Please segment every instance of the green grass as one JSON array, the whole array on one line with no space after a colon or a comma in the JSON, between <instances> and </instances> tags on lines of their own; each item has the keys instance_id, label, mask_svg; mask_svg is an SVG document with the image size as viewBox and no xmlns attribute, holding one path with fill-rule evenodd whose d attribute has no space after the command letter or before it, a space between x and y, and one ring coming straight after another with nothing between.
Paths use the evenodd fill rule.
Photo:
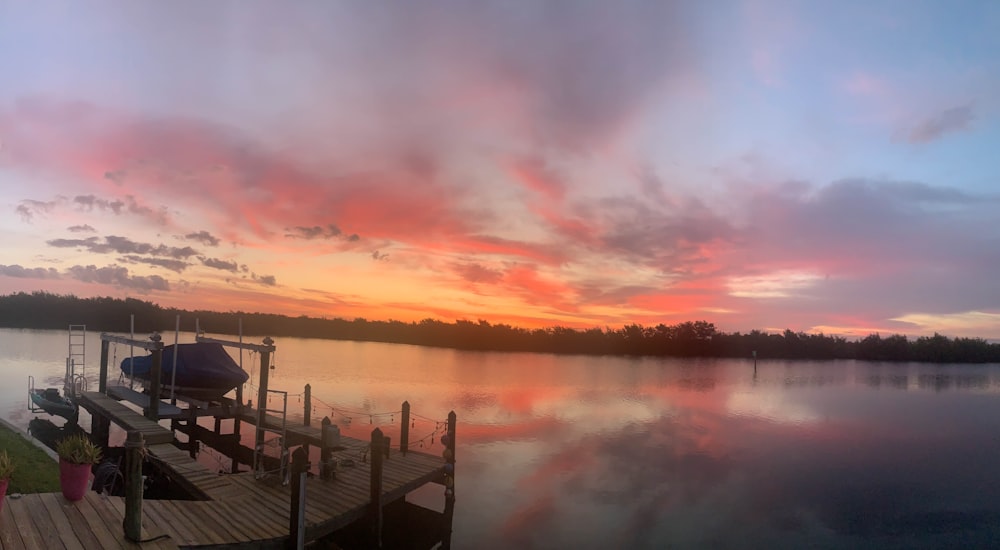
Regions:
<instances>
[{"instance_id":1,"label":"green grass","mask_svg":"<svg viewBox=\"0 0 1000 550\"><path fill-rule=\"evenodd\" d=\"M52 458L21 435L0 424L0 449L5 449L14 463L15 468L6 494L19 493L37 493L56 492L60 491L59 474L59 465Z\"/></svg>"}]
</instances>

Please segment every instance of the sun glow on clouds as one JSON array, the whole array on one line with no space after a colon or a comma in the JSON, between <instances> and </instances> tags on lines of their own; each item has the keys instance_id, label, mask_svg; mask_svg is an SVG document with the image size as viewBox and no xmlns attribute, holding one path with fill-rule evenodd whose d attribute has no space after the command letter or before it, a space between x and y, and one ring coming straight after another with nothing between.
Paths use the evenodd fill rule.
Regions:
<instances>
[{"instance_id":1,"label":"sun glow on clouds","mask_svg":"<svg viewBox=\"0 0 1000 550\"><path fill-rule=\"evenodd\" d=\"M762 275L733 277L729 279L728 287L731 296L746 298L785 298L804 295L805 291L815 286L823 278L812 273L789 271L780 271Z\"/></svg>"},{"instance_id":2,"label":"sun glow on clouds","mask_svg":"<svg viewBox=\"0 0 1000 550\"><path fill-rule=\"evenodd\" d=\"M994 341L1000 333L1000 313L994 313L978 311L968 311L970 312L947 314L908 314L897 317L890 320L917 327L920 333L927 334L934 332L938 332L950 334L978 334Z\"/></svg>"},{"instance_id":3,"label":"sun glow on clouds","mask_svg":"<svg viewBox=\"0 0 1000 550\"><path fill-rule=\"evenodd\" d=\"M967 18L961 33L925 28L936 7L920 6L889 31L855 23L879 20L881 7L856 7L847 18L807 4L778 10L754 3L708 12L698 3L470 3L430 0L417 7L363 3L301 3L290 9L258 4L139 5L105 11L70 6L58 14L26 3L4 8L0 24L0 166L0 228L7 239L0 288L140 296L179 308L214 304L281 313L416 320L428 317L581 327L707 319L725 330L892 327L917 332L952 330L977 335L997 327L991 312L1000 310L995 193L980 185L1000 176L984 154L997 127L989 56L973 56L984 43L1000 47L984 18ZM959 47L967 64L960 70L925 62L924 53ZM197 253L179 259L153 253L186 246ZM893 49L919 36L919 56ZM127 236L135 251L112 239Z\"/></svg>"}]
</instances>

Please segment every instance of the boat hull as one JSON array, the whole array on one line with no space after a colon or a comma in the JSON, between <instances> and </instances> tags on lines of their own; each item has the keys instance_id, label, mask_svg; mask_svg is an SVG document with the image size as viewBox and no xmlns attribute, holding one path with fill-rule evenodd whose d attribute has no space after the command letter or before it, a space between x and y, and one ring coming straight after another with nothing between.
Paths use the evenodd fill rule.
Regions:
<instances>
[{"instance_id":1,"label":"boat hull","mask_svg":"<svg viewBox=\"0 0 1000 550\"><path fill-rule=\"evenodd\" d=\"M37 389L29 393L30 398L34 406L42 410L51 415L63 417L75 423L78 417L78 406L71 400L67 398L59 396L57 391L50 389Z\"/></svg>"},{"instance_id":2,"label":"boat hull","mask_svg":"<svg viewBox=\"0 0 1000 550\"><path fill-rule=\"evenodd\" d=\"M216 400L248 380L248 374L240 368L219 343L192 343L167 346L163 350L160 365L161 396L169 396L171 384L176 384L176 394L204 400ZM152 355L131 358L125 358L121 363L120 368L123 374L142 381L148 386L153 360ZM172 372L176 363L176 373Z\"/></svg>"}]
</instances>

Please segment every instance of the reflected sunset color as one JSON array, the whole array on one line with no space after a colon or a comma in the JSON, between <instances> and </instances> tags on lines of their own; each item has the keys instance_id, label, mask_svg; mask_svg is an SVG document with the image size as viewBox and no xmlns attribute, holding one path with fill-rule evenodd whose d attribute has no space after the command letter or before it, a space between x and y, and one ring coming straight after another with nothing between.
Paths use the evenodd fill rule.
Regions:
<instances>
[{"instance_id":1,"label":"reflected sunset color","mask_svg":"<svg viewBox=\"0 0 1000 550\"><path fill-rule=\"evenodd\" d=\"M299 392L309 382L314 398L313 422L329 415L345 434L364 439L377 426L398 442L399 404L408 399L416 415L411 432L411 447L438 455L442 450L436 424L452 409L458 414L454 547L497 548L704 548L773 548L777 547L880 548L985 547L1000 536L1000 476L993 465L1000 459L1000 365L935 365L907 363L760 361L756 373L750 360L639 359L471 352L400 345L279 338L270 387L290 392L290 410L301 419ZM64 334L58 331L24 331L0 329L0 378L17 382L28 367L52 384L61 381ZM13 383L0 389L0 415L23 428L31 418L24 389ZM412 494L411 501L436 509L443 507L442 487L432 484ZM198 459L210 466L229 464L219 453L205 446ZM119 360L129 352L120 346L112 351ZM87 374L96 383L92 361Z\"/></svg>"}]
</instances>

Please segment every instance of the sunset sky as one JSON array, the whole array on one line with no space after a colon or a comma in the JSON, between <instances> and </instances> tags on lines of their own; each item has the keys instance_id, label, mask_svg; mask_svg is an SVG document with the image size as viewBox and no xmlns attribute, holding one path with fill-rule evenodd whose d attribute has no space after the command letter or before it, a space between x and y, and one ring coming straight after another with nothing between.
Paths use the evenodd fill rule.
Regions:
<instances>
[{"instance_id":1,"label":"sunset sky","mask_svg":"<svg viewBox=\"0 0 1000 550\"><path fill-rule=\"evenodd\" d=\"M75 2L0 2L0 209L0 293L40 290L84 296L129 296L169 306L367 319L481 319L524 326L614 327L705 319L723 330L788 329L864 336L870 332L1000 337L1000 2L570 1L453 1L405 2Z\"/></svg>"}]
</instances>

